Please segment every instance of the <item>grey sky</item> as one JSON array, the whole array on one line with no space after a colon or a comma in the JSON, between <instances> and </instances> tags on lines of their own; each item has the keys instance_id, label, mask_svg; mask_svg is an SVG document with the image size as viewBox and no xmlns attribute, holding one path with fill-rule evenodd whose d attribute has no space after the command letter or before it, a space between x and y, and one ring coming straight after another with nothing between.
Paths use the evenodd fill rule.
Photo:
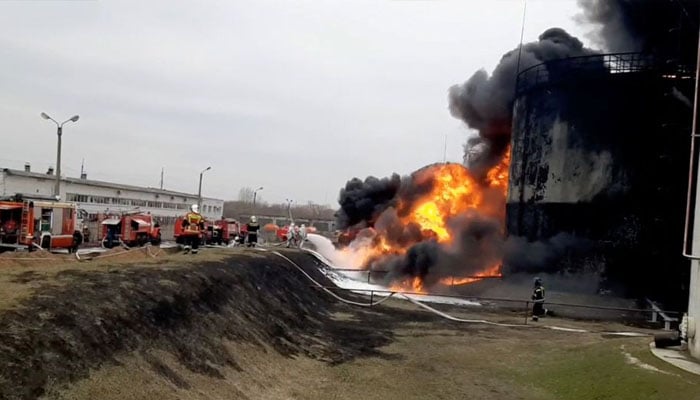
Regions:
<instances>
[{"instance_id":1,"label":"grey sky","mask_svg":"<svg viewBox=\"0 0 700 400\"><path fill-rule=\"evenodd\" d=\"M65 125L62 171L77 177L83 157L90 178L158 187L161 167L165 167L165 188L195 193L199 172L210 164L213 169L205 174L204 195L228 199L236 198L240 186L265 186L262 196L269 201L310 201L335 204L339 188L352 176L406 174L426 164L442 160L445 134L448 138L447 160L460 161L468 129L447 111L447 89L466 80L479 67L491 71L504 52L518 45L523 0L399 1L251 1L203 2L161 1L0 1L0 120L2 124L0 166L19 168L27 161L42 172L55 162L55 127L38 116L43 111L61 121L80 113L80 122ZM524 39L533 40L548 27L560 26L588 43L583 34L590 30L573 22L579 11L574 0L529 0Z\"/></svg>"}]
</instances>

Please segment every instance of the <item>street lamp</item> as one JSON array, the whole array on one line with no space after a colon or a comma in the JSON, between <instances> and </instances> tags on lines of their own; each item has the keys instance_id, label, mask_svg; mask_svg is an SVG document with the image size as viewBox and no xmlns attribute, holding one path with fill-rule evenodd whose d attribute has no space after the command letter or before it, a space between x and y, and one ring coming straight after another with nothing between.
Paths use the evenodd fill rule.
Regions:
<instances>
[{"instance_id":1,"label":"street lamp","mask_svg":"<svg viewBox=\"0 0 700 400\"><path fill-rule=\"evenodd\" d=\"M43 111L40 115L44 119L53 121L57 127L57 135L58 139L57 148L56 175L56 179L54 191L54 195L58 201L60 198L60 187L61 165L61 146L62 128L65 123L70 122L77 122L79 118L78 114L65 121L60 124Z\"/></svg>"},{"instance_id":2,"label":"street lamp","mask_svg":"<svg viewBox=\"0 0 700 400\"><path fill-rule=\"evenodd\" d=\"M208 167L200 172L199 179L198 199L198 207L201 208L202 198L201 193L202 187L202 183L203 173L211 169L211 166Z\"/></svg>"},{"instance_id":3,"label":"street lamp","mask_svg":"<svg viewBox=\"0 0 700 400\"><path fill-rule=\"evenodd\" d=\"M258 191L263 190L263 187L261 186L254 190L253 205L253 211L255 212L256 201L257 193Z\"/></svg>"},{"instance_id":4,"label":"street lamp","mask_svg":"<svg viewBox=\"0 0 700 400\"><path fill-rule=\"evenodd\" d=\"M288 207L288 214L290 221L290 223L293 222L293 218L291 212L291 205L293 202L294 201L290 199L286 199L287 205L288 203L287 209Z\"/></svg>"}]
</instances>

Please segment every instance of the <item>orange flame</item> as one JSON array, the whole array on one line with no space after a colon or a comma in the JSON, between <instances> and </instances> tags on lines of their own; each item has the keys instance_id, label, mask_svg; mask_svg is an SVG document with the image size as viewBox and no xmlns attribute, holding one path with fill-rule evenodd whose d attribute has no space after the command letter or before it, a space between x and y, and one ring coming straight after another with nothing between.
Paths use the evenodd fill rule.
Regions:
<instances>
[{"instance_id":1,"label":"orange flame","mask_svg":"<svg viewBox=\"0 0 700 400\"><path fill-rule=\"evenodd\" d=\"M499 263L489 268L484 271L474 274L473 276L460 278L458 277L444 278L440 280L440 283L447 286L457 286L471 283L479 281L485 278L501 277L501 264Z\"/></svg>"},{"instance_id":2,"label":"orange flame","mask_svg":"<svg viewBox=\"0 0 700 400\"><path fill-rule=\"evenodd\" d=\"M418 277L411 277L413 278L408 278L401 282L394 284L389 287L389 290L397 292L407 292L425 294L428 292L423 288L423 281Z\"/></svg>"},{"instance_id":3,"label":"orange flame","mask_svg":"<svg viewBox=\"0 0 700 400\"><path fill-rule=\"evenodd\" d=\"M420 229L423 237L419 240L434 239L440 244L447 245L453 244L454 236L446 224L452 217L472 211L505 222L505 198L507 190L510 161L510 148L498 165L489 170L483 179L479 179L471 174L469 170L460 164L437 164L426 167L414 173L413 178L415 183L419 184L433 181L432 190L417 200L408 201L400 198L396 209L402 225L416 224ZM359 249L345 249L356 257L359 253L363 267L370 267L375 260L383 260L387 256L404 254L417 242L393 244L387 240L387 233L375 228L370 244ZM501 265L498 263L469 277L453 277L441 279L440 283L444 285L459 285L471 283L487 278L501 276ZM418 277L412 277L392 285L390 290L425 293L424 282Z\"/></svg>"}]
</instances>

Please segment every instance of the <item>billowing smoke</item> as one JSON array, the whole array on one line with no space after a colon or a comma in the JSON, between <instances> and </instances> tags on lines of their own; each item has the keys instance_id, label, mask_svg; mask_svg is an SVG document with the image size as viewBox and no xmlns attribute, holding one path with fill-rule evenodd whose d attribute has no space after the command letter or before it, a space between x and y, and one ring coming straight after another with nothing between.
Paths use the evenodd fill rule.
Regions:
<instances>
[{"instance_id":1,"label":"billowing smoke","mask_svg":"<svg viewBox=\"0 0 700 400\"><path fill-rule=\"evenodd\" d=\"M573 237L562 234L543 242L531 243L519 237L504 237L505 187L491 187L492 181L479 181L469 175L469 171L459 164L434 164L421 169L408 176L400 177L395 174L391 177L382 179L370 177L363 181L356 178L348 181L340 196L341 208L336 215L341 226L350 228L356 235L349 248L357 266L387 272L388 282L401 282L418 277L426 289L447 278L463 278L486 273L497 274L502 263L505 271L557 270L559 261L577 244ZM362 253L361 248L372 249L369 253Z\"/></svg>"},{"instance_id":2,"label":"billowing smoke","mask_svg":"<svg viewBox=\"0 0 700 400\"><path fill-rule=\"evenodd\" d=\"M593 35L594 40L608 52L646 52L666 57L666 61L671 60L689 65L693 63L697 48L698 22L700 14L700 2L696 0L579 0L579 4L583 11L583 22L592 24L597 28Z\"/></svg>"},{"instance_id":3,"label":"billowing smoke","mask_svg":"<svg viewBox=\"0 0 700 400\"><path fill-rule=\"evenodd\" d=\"M346 183L345 187L341 189L339 197L340 208L335 215L338 228L343 229L363 223L367 226L371 226L380 213L390 206L395 203L396 195L401 185L401 178L398 174L394 174L390 177L381 179L372 176L368 177L363 181L358 178L353 178Z\"/></svg>"},{"instance_id":4,"label":"billowing smoke","mask_svg":"<svg viewBox=\"0 0 700 400\"><path fill-rule=\"evenodd\" d=\"M501 159L510 141L511 131L512 107L514 99L517 72L537 64L555 59L593 54L597 52L583 46L581 41L559 28L550 28L540 35L538 41L524 44L521 52L519 47L504 54L491 76L483 69L476 72L463 84L452 86L449 90L449 108L452 115L464 121L469 127L478 131L480 137L470 139L465 146L465 164L477 175L483 174Z\"/></svg>"},{"instance_id":5,"label":"billowing smoke","mask_svg":"<svg viewBox=\"0 0 700 400\"><path fill-rule=\"evenodd\" d=\"M499 221L493 218L485 217L476 212L469 212L462 215L457 216L448 222L448 228L455 238L454 242L449 245L440 244L434 238L417 242L409 248L406 254L379 259L371 265L371 269L388 271L387 280L392 281L400 281L408 277L419 277L428 288L443 278L468 276L473 275L500 263L504 241ZM388 236L392 240L400 238L401 236L394 237ZM386 229L381 226L377 229Z\"/></svg>"},{"instance_id":6,"label":"billowing smoke","mask_svg":"<svg viewBox=\"0 0 700 400\"><path fill-rule=\"evenodd\" d=\"M449 246L442 246L434 240L423 241L412 246L406 254L379 260L370 267L374 269L388 271L387 280L391 282L404 280L409 277L420 277L425 287L431 287L443 279L454 277L465 277L474 276L497 265L502 265L504 273L529 271L536 272L548 271L553 272L561 271L561 262L566 256L586 251L589 244L579 238L563 233L544 241L529 242L523 238L514 236L504 237L500 221L493 218L488 218L475 212L459 216L449 223L451 230L456 234L456 240Z\"/></svg>"},{"instance_id":7,"label":"billowing smoke","mask_svg":"<svg viewBox=\"0 0 700 400\"><path fill-rule=\"evenodd\" d=\"M503 261L507 271L518 272L554 272L561 271L561 266L557 264L566 256L581 253L585 253L593 244L589 241L585 239L579 238L567 233L562 232L543 241L529 242L524 238L516 236L510 236L505 242L503 250Z\"/></svg>"},{"instance_id":8,"label":"billowing smoke","mask_svg":"<svg viewBox=\"0 0 700 400\"><path fill-rule=\"evenodd\" d=\"M585 252L590 244L564 232L540 242L529 242L524 238L504 236L504 217L475 212L459 213L446 221L451 239L448 243L441 242L437 234L403 218L414 202L433 188L433 181L417 181L414 175L405 178L395 174L389 178L351 179L341 191L339 200L341 208L336 215L339 228L358 227L367 228L357 236L364 243L372 243L375 248L403 248L406 252L381 254L370 260L370 268L389 271L388 279L393 283L417 276L427 288L444 278L469 276L481 273L502 262L506 273L519 272L558 271L567 257L580 251ZM502 160L511 138L512 109L518 72L544 62L571 57L599 54L597 50L584 47L581 41L559 28L551 28L542 33L537 41L524 44L504 54L491 75L483 69L476 72L464 83L450 87L448 99L450 113L478 132L478 137L470 138L465 145L464 163L480 183L482 193L488 194L487 173ZM666 55L668 60L686 56L695 56L700 5L699 0L580 0L584 21L598 26L596 37L605 51L620 52L643 51ZM502 193L493 200L495 204L505 200ZM547 67L547 74L557 73L556 68ZM602 62L590 68L605 68Z\"/></svg>"},{"instance_id":9,"label":"billowing smoke","mask_svg":"<svg viewBox=\"0 0 700 400\"><path fill-rule=\"evenodd\" d=\"M341 189L339 197L340 209L335 213L338 229L344 229L357 226L362 228L374 226L377 219L387 208L398 206L398 198L402 201L403 209L410 205L413 201L431 190L434 183L430 180L416 181L413 176L400 177L397 173L389 177L379 179L373 176L368 177L363 181L358 178L353 178L346 183L345 187Z\"/></svg>"}]
</instances>

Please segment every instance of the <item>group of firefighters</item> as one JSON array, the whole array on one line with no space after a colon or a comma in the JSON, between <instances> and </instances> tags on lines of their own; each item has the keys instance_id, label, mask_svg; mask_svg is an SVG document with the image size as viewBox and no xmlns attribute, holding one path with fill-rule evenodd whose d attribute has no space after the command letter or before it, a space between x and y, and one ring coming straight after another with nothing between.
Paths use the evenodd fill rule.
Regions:
<instances>
[{"instance_id":1,"label":"group of firefighters","mask_svg":"<svg viewBox=\"0 0 700 400\"><path fill-rule=\"evenodd\" d=\"M190 210L184 217L182 223L184 244L185 253L190 252L197 255L200 241L200 234L204 229L205 218L199 212L199 208L197 204L193 204L190 208ZM292 222L288 229L286 247L301 247L306 237L306 228L303 223L300 228ZM246 225L246 232L245 241L249 247L253 247L257 245L260 226L257 220L256 216L251 216L250 220Z\"/></svg>"}]
</instances>

